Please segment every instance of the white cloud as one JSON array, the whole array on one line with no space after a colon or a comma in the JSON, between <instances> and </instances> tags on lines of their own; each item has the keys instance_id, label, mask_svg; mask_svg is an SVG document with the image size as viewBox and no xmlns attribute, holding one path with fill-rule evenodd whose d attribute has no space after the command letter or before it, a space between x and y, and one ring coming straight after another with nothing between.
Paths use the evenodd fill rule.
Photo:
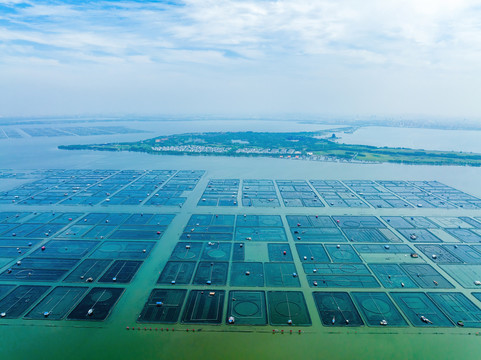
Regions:
<instances>
[{"instance_id":1,"label":"white cloud","mask_svg":"<svg viewBox=\"0 0 481 360\"><path fill-rule=\"evenodd\" d=\"M417 108L430 88L433 93L442 89L449 95L450 83L457 84L453 89L471 89L481 76L481 30L479 1L463 0L244 0L187 0L178 6L157 2L112 1L82 2L16 1L0 0L0 4L11 11L0 11L0 60L3 77L8 71L12 82L27 72L34 79L35 74L48 73L50 82L55 83L55 73L59 79L66 79L69 72L83 73L74 80L89 83L115 81L129 72L128 82L134 83L139 76L151 93L168 78L166 93L182 93L181 89L206 85L212 93L230 94L234 89L271 89L273 100L283 90L285 95L295 88L300 97L286 95L284 104L311 101L315 109L319 101L316 91L330 99L326 106L335 103L332 88L337 88L341 97L347 92L341 87L350 88L352 99L359 92L358 105L369 95L359 84L368 82L374 94L372 104L384 94L399 95L395 90L385 88L398 81L397 92L414 84L424 92L411 95ZM254 91L252 101L261 101L262 96ZM0 93L9 91L0 83ZM430 103L433 109L435 102L432 96ZM418 82L429 85L418 86Z\"/></svg>"},{"instance_id":2,"label":"white cloud","mask_svg":"<svg viewBox=\"0 0 481 360\"><path fill-rule=\"evenodd\" d=\"M228 50L255 61L271 56L299 54L309 55L324 54L342 57L351 62L389 63L419 66L424 63L431 64L439 62L437 51L461 51L467 59L477 58L481 43L481 26L479 22L480 11L475 9L476 2L456 0L356 1L351 0L337 1L286 0L270 1L207 0L203 1L187 0L184 6L171 6L157 3L109 2L97 2L80 5L70 5L58 3L32 3L26 7L15 7L12 2L7 2L17 13L3 14L3 19L12 24L11 29L7 27L0 32L0 40L7 44L22 40L53 48L49 56L60 61L73 61L60 57L65 49L94 56L98 51L129 59L133 54L162 59L162 52L191 50L190 58L197 63L195 52L199 50L199 57L204 58L205 51L218 51L221 56Z\"/></svg>"}]
</instances>

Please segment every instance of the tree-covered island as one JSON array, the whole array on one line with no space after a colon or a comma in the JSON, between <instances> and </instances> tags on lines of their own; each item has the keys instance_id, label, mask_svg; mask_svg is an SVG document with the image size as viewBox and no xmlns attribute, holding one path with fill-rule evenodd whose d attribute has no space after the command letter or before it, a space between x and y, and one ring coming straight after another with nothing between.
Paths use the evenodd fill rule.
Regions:
<instances>
[{"instance_id":1,"label":"tree-covered island","mask_svg":"<svg viewBox=\"0 0 481 360\"><path fill-rule=\"evenodd\" d=\"M83 145L61 145L58 149L71 150L128 151L144 152L152 154L177 155L189 155L248 156L258 156L291 159L302 159L324 161L374 162L379 163L385 162L411 164L430 165L444 165L481 166L481 154L450 151L440 151L404 148L377 147L373 146L346 144L339 143L334 135L330 135L333 129L327 131L311 132L283 132L279 133L265 132L219 132L178 134L160 137L134 142L129 142Z\"/></svg>"}]
</instances>

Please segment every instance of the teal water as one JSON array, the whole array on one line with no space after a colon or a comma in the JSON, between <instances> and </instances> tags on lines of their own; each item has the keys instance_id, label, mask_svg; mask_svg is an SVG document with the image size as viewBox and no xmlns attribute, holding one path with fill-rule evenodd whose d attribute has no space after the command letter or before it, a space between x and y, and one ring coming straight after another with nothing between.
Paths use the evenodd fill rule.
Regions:
<instances>
[{"instance_id":1,"label":"teal water","mask_svg":"<svg viewBox=\"0 0 481 360\"><path fill-rule=\"evenodd\" d=\"M197 208L196 204L202 193L209 178L300 179L379 179L436 180L481 197L481 169L466 167L439 167L380 164L375 165L340 163L328 163L277 159L169 156L128 153L88 152L61 151L56 149L59 139L44 139L29 139L19 142L0 143L0 168L25 169L45 168L166 169L205 169L207 172L182 209L175 208L154 208L157 213L177 213L176 217L151 255L147 260L109 318L101 323L12 320L0 322L0 354L3 359L203 359L272 359L299 358L359 359L479 359L481 340L475 329L448 328L375 328L365 327L333 330L322 326L311 296L305 296L312 320L312 327L294 328L294 332L301 328L302 334L272 334L273 327L246 327L169 325L177 331L126 331L124 327L135 325L135 320L191 213L218 213L220 208ZM256 209L255 208L222 209L224 213L240 214L340 214L413 215L458 216L462 215L481 216L481 211L410 209L319 209L297 208ZM57 211L120 211L117 207L56 207ZM153 211L150 207L124 206L121 211L130 212ZM11 188L22 181L0 180L0 190ZM21 206L2 205L2 210L21 210ZM311 290L302 279L302 289L308 295ZM200 332L186 332L186 328L203 328ZM81 139L86 142L98 142L99 139ZM23 206L26 211L33 211L31 206ZM290 236L289 241L292 249L295 244ZM296 265L300 271L300 263L296 258ZM468 293L458 286L456 290ZM290 330L287 326L279 329ZM38 210L49 210L45 207Z\"/></svg>"}]
</instances>

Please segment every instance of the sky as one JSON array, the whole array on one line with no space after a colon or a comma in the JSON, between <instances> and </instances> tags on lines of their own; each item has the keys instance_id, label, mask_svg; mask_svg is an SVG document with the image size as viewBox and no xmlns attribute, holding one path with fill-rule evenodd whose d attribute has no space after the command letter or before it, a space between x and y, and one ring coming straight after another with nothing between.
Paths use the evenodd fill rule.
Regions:
<instances>
[{"instance_id":1,"label":"sky","mask_svg":"<svg viewBox=\"0 0 481 360\"><path fill-rule=\"evenodd\" d=\"M0 0L0 116L104 114L227 114L231 115L296 114L325 114L355 116L378 115L415 115L481 118L481 102L479 98L481 79L481 1L467 0L234 0L98 1L77 0L63 1Z\"/></svg>"}]
</instances>

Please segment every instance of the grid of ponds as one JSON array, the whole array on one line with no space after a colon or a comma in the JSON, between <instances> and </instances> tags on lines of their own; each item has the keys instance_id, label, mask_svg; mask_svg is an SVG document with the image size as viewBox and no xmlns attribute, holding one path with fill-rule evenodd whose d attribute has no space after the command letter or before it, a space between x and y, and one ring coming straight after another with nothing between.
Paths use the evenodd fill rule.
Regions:
<instances>
[{"instance_id":1,"label":"grid of ponds","mask_svg":"<svg viewBox=\"0 0 481 360\"><path fill-rule=\"evenodd\" d=\"M426 238L425 244L413 246L396 231L405 228L418 230L427 225L436 229L462 222L466 228L476 223L473 218L433 217L429 218L358 216L346 216L286 215L295 245L269 238L262 241L262 228L282 228L282 217L263 215L223 215L193 214L158 281L158 285L200 286L203 290L191 290L185 304L175 301L175 316L169 318L169 322L208 324L235 323L239 325L286 325L309 326L311 322L308 308L305 304L305 292L289 290L300 286L303 275L311 289L338 288L342 292L312 292L322 323L327 326L346 326L405 327L410 325L438 327L455 326L478 327L477 315L481 313L475 300L471 300L461 293L449 293L446 299L427 292L408 293L404 297L402 290L417 289L437 291L454 289L457 283L442 273L444 268L435 269L437 263L431 256L421 257L416 251L425 252L423 246L432 246ZM481 258L481 249L468 245L445 243L442 247L468 269ZM305 229L338 229L344 236L342 243L333 244L331 239L316 239L315 243L298 242L297 236ZM355 242L348 230L365 231L389 231L381 234L365 236L361 244L353 246L344 242ZM157 310L149 310L161 317L168 313L157 306ZM230 234L221 241L212 241L219 234ZM345 289L364 289L368 292L346 292ZM216 300L216 296L227 297L226 304ZM298 273L297 260L302 265L304 275ZM154 289L159 293L169 293L170 289ZM227 307L224 318L221 315L223 305ZM382 289L392 289L398 292L381 292ZM145 309L153 306L151 301L145 305ZM243 228L257 229L246 233ZM258 240L247 235L258 234ZM472 280L470 288L478 286ZM296 310L289 313L288 306ZM193 238L196 233L202 235ZM274 288L286 289L278 291Z\"/></svg>"},{"instance_id":2,"label":"grid of ponds","mask_svg":"<svg viewBox=\"0 0 481 360\"><path fill-rule=\"evenodd\" d=\"M473 209L477 209L481 208L481 200L473 196L436 181L416 181L411 183L424 191L452 204L458 207L462 208Z\"/></svg>"},{"instance_id":3,"label":"grid of ponds","mask_svg":"<svg viewBox=\"0 0 481 360\"><path fill-rule=\"evenodd\" d=\"M264 180L247 179L243 180L242 189L242 205L246 207L279 207L280 205L275 186L273 180Z\"/></svg>"},{"instance_id":4,"label":"grid of ponds","mask_svg":"<svg viewBox=\"0 0 481 360\"><path fill-rule=\"evenodd\" d=\"M237 199L239 188L240 180L236 179L211 179L208 183L201 198L198 203L198 206L237 206Z\"/></svg>"},{"instance_id":5,"label":"grid of ponds","mask_svg":"<svg viewBox=\"0 0 481 360\"><path fill-rule=\"evenodd\" d=\"M324 205L317 194L314 192L307 182L308 181L300 180L293 181L291 180L277 180L276 183L284 203L284 206L289 207L324 207Z\"/></svg>"},{"instance_id":6,"label":"grid of ponds","mask_svg":"<svg viewBox=\"0 0 481 360\"><path fill-rule=\"evenodd\" d=\"M405 181L376 181L390 191L407 201L411 204L417 207L432 208L447 208L445 209L455 208L454 205L431 193L425 191L421 188L416 186L415 185Z\"/></svg>"},{"instance_id":7,"label":"grid of ponds","mask_svg":"<svg viewBox=\"0 0 481 360\"><path fill-rule=\"evenodd\" d=\"M436 208L449 209L456 208L477 209L481 208L481 199L475 197L436 181L405 181L379 180L375 181L369 180L344 180L343 182L353 190L358 195L373 206L378 208L393 207L397 208L414 206L420 208Z\"/></svg>"},{"instance_id":8,"label":"grid of ponds","mask_svg":"<svg viewBox=\"0 0 481 360\"><path fill-rule=\"evenodd\" d=\"M147 171L135 170L66 170L64 171L54 171L39 180L22 185L12 190L0 193L0 204L16 203L23 205L49 205L53 204L70 205L86 205L93 206L99 204L106 206L117 205L152 205L181 206L186 200L185 192L193 190L205 172L199 171L151 170Z\"/></svg>"},{"instance_id":9,"label":"grid of ponds","mask_svg":"<svg viewBox=\"0 0 481 360\"><path fill-rule=\"evenodd\" d=\"M454 208L476 209L481 208L481 200L475 197L436 181L424 181L360 180L289 180L245 179L242 185L242 207L279 207L280 203L277 193L276 184L285 207L323 207L326 203L328 207L376 208L407 208L416 207L449 209ZM124 170L56 170L46 172L41 179L0 194L0 203L41 204L94 205L101 203L105 205L154 205L181 206L185 201L186 191L192 191L205 172L201 170L152 170L146 171ZM199 206L238 206L237 199L238 189L241 179L211 179L198 203ZM7 171L4 176L11 178Z\"/></svg>"},{"instance_id":10,"label":"grid of ponds","mask_svg":"<svg viewBox=\"0 0 481 360\"><path fill-rule=\"evenodd\" d=\"M286 217L292 236L296 241L319 242L346 242L347 240L332 218L328 216L308 215L287 215Z\"/></svg>"},{"instance_id":11,"label":"grid of ponds","mask_svg":"<svg viewBox=\"0 0 481 360\"><path fill-rule=\"evenodd\" d=\"M12 190L2 193L0 197L0 203L8 204L9 203L28 204L33 205L54 204L63 200L68 197L96 184L119 172L114 170L67 170L63 171L59 170L52 170L40 179L20 186Z\"/></svg>"},{"instance_id":12,"label":"grid of ponds","mask_svg":"<svg viewBox=\"0 0 481 360\"><path fill-rule=\"evenodd\" d=\"M309 180L310 183L321 196L330 207L343 207L362 208L366 208L369 206L364 202L352 191L344 185L341 181L335 180Z\"/></svg>"},{"instance_id":13,"label":"grid of ponds","mask_svg":"<svg viewBox=\"0 0 481 360\"><path fill-rule=\"evenodd\" d=\"M344 180L344 183L350 188L359 196L367 202L372 206L376 208L400 208L411 207L413 206L392 192L388 191L387 189L375 182L370 180Z\"/></svg>"},{"instance_id":14,"label":"grid of ponds","mask_svg":"<svg viewBox=\"0 0 481 360\"><path fill-rule=\"evenodd\" d=\"M21 128L22 131L32 137L46 137L69 136L85 136L102 135L125 134L143 133L145 131L119 126L101 126L75 127L43 127L39 128L31 127L25 127ZM0 134L4 131L7 136L18 138L23 137L19 134L17 129L7 128L3 128Z\"/></svg>"},{"instance_id":15,"label":"grid of ponds","mask_svg":"<svg viewBox=\"0 0 481 360\"><path fill-rule=\"evenodd\" d=\"M185 202L191 191L193 191L197 184L205 173L203 170L180 170L158 190L153 193L142 205L154 205L177 206L181 207Z\"/></svg>"},{"instance_id":16,"label":"grid of ponds","mask_svg":"<svg viewBox=\"0 0 481 360\"><path fill-rule=\"evenodd\" d=\"M21 318L40 320L105 320L126 288L117 285L127 286L132 282L136 274L175 216L171 214L135 213L108 213L2 212L0 216L2 236L0 243L0 318ZM96 284L109 285L100 287Z\"/></svg>"},{"instance_id":17,"label":"grid of ponds","mask_svg":"<svg viewBox=\"0 0 481 360\"><path fill-rule=\"evenodd\" d=\"M4 139L13 138L11 139L18 138L22 138L21 134L19 133L17 129L6 127L2 127L4 128L0 128L0 139Z\"/></svg>"},{"instance_id":18,"label":"grid of ponds","mask_svg":"<svg viewBox=\"0 0 481 360\"><path fill-rule=\"evenodd\" d=\"M28 170L20 171L8 169L0 169L0 179L30 179L34 178L41 177L44 172L45 171L39 170Z\"/></svg>"},{"instance_id":19,"label":"grid of ponds","mask_svg":"<svg viewBox=\"0 0 481 360\"><path fill-rule=\"evenodd\" d=\"M158 280L158 284L187 284L191 283L195 285L225 285L250 287L277 286L300 287L296 268L293 262L293 258L282 223L281 217L276 215L236 215L219 215L193 214L189 220L185 229L171 255Z\"/></svg>"},{"instance_id":20,"label":"grid of ponds","mask_svg":"<svg viewBox=\"0 0 481 360\"><path fill-rule=\"evenodd\" d=\"M154 170L136 179L120 190L114 193L108 192L106 193L107 199L105 199L104 204L113 205L136 205L144 203L146 199L150 198L152 196L156 196L158 190L175 172L171 170Z\"/></svg>"},{"instance_id":21,"label":"grid of ponds","mask_svg":"<svg viewBox=\"0 0 481 360\"><path fill-rule=\"evenodd\" d=\"M144 205L162 197L156 193L169 193L172 204L183 204L175 200L189 195L203 175L203 171L143 171L133 170L115 171L54 170L43 174L42 178L3 194L2 199L11 204L14 191L19 194L14 203L46 205L51 197L58 205L89 205L81 201L75 202L83 192L98 196L99 212L53 212L6 211L0 213L0 319L61 320L106 320L123 294L139 280L138 272L147 266L146 261L156 264L155 280L148 289L138 296L143 304L136 309L137 322L145 323L217 324L255 326L312 326L315 312L325 327L481 327L481 304L478 293L472 291L481 288L481 219L474 210L474 216L429 216L429 208L457 209L475 209L476 200L452 189L443 195L444 185L435 182L365 181L310 181L315 190L306 181L243 180L242 185L242 205L248 207L274 207L255 215L255 209L245 212L232 209L222 214L219 207L236 205L240 179L215 179L209 181L197 205L218 207L215 212L198 214L182 209L183 229L179 234L173 231L164 244L163 237L175 215L150 212L141 213L103 212L107 194L111 205ZM363 215L325 215L313 215L308 207L323 207L323 199L329 207L364 207ZM302 207L305 214L286 214L274 208L281 206L277 190L285 207ZM391 208L420 212L422 216L388 215ZM163 261L149 256L156 246L162 247ZM195 191L196 201L201 192Z\"/></svg>"}]
</instances>

